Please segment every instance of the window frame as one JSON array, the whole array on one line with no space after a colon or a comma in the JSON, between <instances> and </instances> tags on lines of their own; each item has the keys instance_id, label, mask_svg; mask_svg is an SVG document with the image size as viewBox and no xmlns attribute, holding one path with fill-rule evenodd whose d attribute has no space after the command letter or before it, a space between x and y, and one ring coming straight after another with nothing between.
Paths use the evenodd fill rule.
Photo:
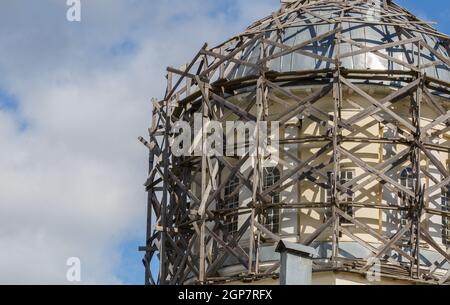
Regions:
<instances>
[{"instance_id":1,"label":"window frame","mask_svg":"<svg viewBox=\"0 0 450 305\"><path fill-rule=\"evenodd\" d=\"M410 167L404 167L400 173L399 178L399 183L404 187L412 191L414 191L415 188L416 178L414 175L413 169ZM402 225L406 225L407 223L408 211L406 210L401 210L399 213L400 217L401 215L400 224Z\"/></svg>"},{"instance_id":2,"label":"window frame","mask_svg":"<svg viewBox=\"0 0 450 305\"><path fill-rule=\"evenodd\" d=\"M355 169L351 168L344 168L339 171L339 181L341 185L355 178L356 173ZM340 204L340 208L354 219L354 207L348 204L344 203ZM355 194L353 192L351 195L345 194L339 196L339 200L349 202L353 202ZM326 188L325 191L325 199L327 203L331 203L331 188ZM346 225L350 226L354 224L350 221L340 216L340 221L342 225ZM325 215L324 214L325 222L330 216L331 211L330 208L326 208ZM331 177L332 171L328 171L327 174L329 184L331 187ZM351 177L349 177L349 173L351 173Z\"/></svg>"},{"instance_id":3,"label":"window frame","mask_svg":"<svg viewBox=\"0 0 450 305\"><path fill-rule=\"evenodd\" d=\"M281 212L280 208L265 208L262 214L263 218L263 225L271 232L278 235L281 231ZM263 190L267 189L276 183L281 179L281 170L276 166L274 167L265 167L263 170ZM277 194L272 195L272 204L280 203L281 199L280 193L275 193ZM271 181L268 180L268 174L272 175L271 176ZM277 174L273 175L274 171Z\"/></svg>"},{"instance_id":4,"label":"window frame","mask_svg":"<svg viewBox=\"0 0 450 305\"><path fill-rule=\"evenodd\" d=\"M355 170L353 169L341 169L340 174L339 180L341 185L342 185L351 180L354 179L355 175ZM342 203L344 204L340 204L341 209L354 219L354 210L353 206L348 204L349 203ZM340 201L344 201L352 203L354 202L354 192L350 195L346 193L347 194L340 195L344 198L340 198ZM353 225L353 223L345 218L341 217L339 222L343 225ZM343 174L345 174L345 178L343 178ZM350 176L347 174L351 174L351 177L347 177Z\"/></svg>"},{"instance_id":5,"label":"window frame","mask_svg":"<svg viewBox=\"0 0 450 305\"><path fill-rule=\"evenodd\" d=\"M224 209L232 209L240 206L239 198L239 194L240 180L237 176L234 176L229 179L224 188L223 204L220 206ZM238 232L238 215L229 216L225 217L224 224L226 228L226 232L230 235L232 235Z\"/></svg>"}]
</instances>

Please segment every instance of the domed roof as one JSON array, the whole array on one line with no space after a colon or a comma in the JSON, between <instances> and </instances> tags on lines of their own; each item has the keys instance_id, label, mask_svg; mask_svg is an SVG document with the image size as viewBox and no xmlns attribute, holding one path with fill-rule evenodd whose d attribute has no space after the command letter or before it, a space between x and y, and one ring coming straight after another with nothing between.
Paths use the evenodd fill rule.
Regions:
<instances>
[{"instance_id":1,"label":"domed roof","mask_svg":"<svg viewBox=\"0 0 450 305\"><path fill-rule=\"evenodd\" d=\"M302 0L286 5L270 16L254 23L243 33L230 40L219 47L227 54L235 53L235 60L227 66L225 77L230 80L258 74L257 63L264 63L268 71L285 72L326 69L334 69L338 63L343 69L360 70L391 70L423 72L430 77L450 83L450 38L431 27L429 22L422 21L403 8L388 0L354 1L350 0L344 1ZM266 58L261 61L263 51Z\"/></svg>"}]
</instances>

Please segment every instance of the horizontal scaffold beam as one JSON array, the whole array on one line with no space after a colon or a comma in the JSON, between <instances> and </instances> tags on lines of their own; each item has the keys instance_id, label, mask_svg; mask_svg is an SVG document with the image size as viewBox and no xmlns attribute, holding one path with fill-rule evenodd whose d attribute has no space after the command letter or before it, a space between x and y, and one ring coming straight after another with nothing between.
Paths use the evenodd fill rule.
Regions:
<instances>
[{"instance_id":1,"label":"horizontal scaffold beam","mask_svg":"<svg viewBox=\"0 0 450 305\"><path fill-rule=\"evenodd\" d=\"M273 261L263 266L260 257L262 246L284 239L282 235L273 232L265 225L263 217L267 211L312 210L330 214L312 233L299 236L300 244L315 245L324 238L331 243L331 256L313 261L315 270L336 270L365 274L370 270L375 259L381 260L381 276L423 283L444 284L449 282L450 271L442 272L441 267L450 263L449 253L429 235L426 223L430 217L450 218L450 211L428 206L430 198L441 192L447 192L450 182L449 166L437 156L450 153L450 82L427 75L429 68L450 69L450 59L439 51L441 47L450 53L449 38L391 1L382 1L383 6L374 8L366 1L349 0L345 1L294 1L268 17L254 23L242 33L213 48L203 45L191 62L180 68L167 67L167 90L162 101L153 100L153 117L148 139L138 138L149 151L149 171L145 186L148 193L146 244L139 249L144 252L145 281L148 285L204 284L271 277L278 275L279 261ZM286 168L275 183L269 186L264 185L264 159L261 155L236 157L212 156L205 151L206 125L210 119L222 124L231 118L248 122L278 122L282 130L307 120L318 126L319 134L281 138L279 142L280 158ZM172 151L173 127L176 121L192 122L195 114L201 114L203 127L198 135L202 156L175 156ZM348 212L348 207L374 209L395 214L404 221L395 231L378 230ZM324 202L319 200L291 202L281 199L274 204L273 198L290 187L298 185L304 180L314 187L328 191L331 200ZM349 34L348 24L373 28L377 26L393 27L397 40L383 41L378 44L362 42ZM291 55L326 64L326 68L291 71L272 71L273 63ZM250 194L248 204L223 209L224 191L230 182L237 183L239 191L244 190ZM344 258L338 253L343 235L371 253L366 257L355 259ZM327 30L309 39L289 42L281 38L290 30L302 27L310 30L321 25L330 26ZM390 64L386 69L351 69L343 63L351 58L370 56L376 60ZM382 200L374 202L362 196L348 200L353 194L377 192L377 187L399 198L399 204L386 204ZM415 185L411 187L400 183L390 174L406 165L411 167ZM369 162L357 152L362 146L377 144L381 152L373 152L381 159ZM344 181L339 178L345 160L363 173ZM246 272L239 275L220 275L219 270L232 260ZM421 259L421 250L425 247L434 250L441 257L427 266ZM381 129L379 137L366 132L359 124L367 120ZM284 148L294 144L311 150L307 157L301 157ZM239 218L239 226L233 234L229 234L226 221L232 218ZM399 151L383 159L383 150L387 145L399 147ZM342 116L343 107L346 103L354 105L351 116ZM408 115L398 111L398 106L407 101L409 109ZM271 114L270 103L281 105L282 112ZM245 75L232 77L240 68L252 71ZM439 41L441 45L431 45L425 34ZM363 18L371 8L378 18ZM355 96L364 101L364 107L348 97ZM327 111L319 105L325 100L331 101ZM379 89L385 95L378 99L372 90ZM424 120L424 108L435 116ZM376 243L361 238L361 232L371 237ZM246 147L252 144L247 141L234 147ZM397 254L406 259L406 263L398 261ZM244 170L251 161L251 171ZM396 56L396 52L403 52L404 56Z\"/></svg>"}]
</instances>

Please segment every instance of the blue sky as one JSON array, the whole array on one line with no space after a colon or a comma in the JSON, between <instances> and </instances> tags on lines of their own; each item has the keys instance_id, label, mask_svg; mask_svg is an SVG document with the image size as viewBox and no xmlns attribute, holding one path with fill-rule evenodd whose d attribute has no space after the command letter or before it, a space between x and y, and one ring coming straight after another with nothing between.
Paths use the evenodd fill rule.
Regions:
<instances>
[{"instance_id":1,"label":"blue sky","mask_svg":"<svg viewBox=\"0 0 450 305\"><path fill-rule=\"evenodd\" d=\"M65 276L67 258L75 256L81 259L83 283L106 283L143 284L142 254L136 250L145 241L146 196L142 185L145 180L147 151L136 139L145 135L150 122L150 99L164 94L164 70L168 65L178 66L188 62L205 41L214 45L243 30L254 21L269 14L278 7L278 0L131 0L82 0L82 19L80 23L69 23L65 18L67 7L64 0L2 0L0 4L0 56L0 181L0 283L67 283ZM399 0L398 3L425 19L438 22L437 28L450 34L450 6L447 0Z\"/></svg>"},{"instance_id":2,"label":"blue sky","mask_svg":"<svg viewBox=\"0 0 450 305\"><path fill-rule=\"evenodd\" d=\"M415 14L419 17L428 21L432 21L437 22L436 27L441 31L447 34L450 34L450 22L449 18L450 14L450 5L448 1L444 0L430 0L426 1L416 0L396 0L395 2L400 5L406 8Z\"/></svg>"},{"instance_id":3,"label":"blue sky","mask_svg":"<svg viewBox=\"0 0 450 305\"><path fill-rule=\"evenodd\" d=\"M243 29L248 22L264 15L276 7L272 0L227 1L181 0L160 1L152 0L82 0L81 23L71 23L66 20L67 5L64 0L5 0L0 2L1 37L0 52L0 189L0 283L27 284L66 284L67 258L74 257L81 259L82 283L109 283L136 284L143 283L142 253L136 251L145 241L146 196L143 186L146 176L147 151L137 140L137 136L145 136L150 122L150 98L162 96L164 89L164 71L168 65L178 66L189 60L205 41L217 43ZM248 9L257 2L259 9Z\"/></svg>"},{"instance_id":4,"label":"blue sky","mask_svg":"<svg viewBox=\"0 0 450 305\"><path fill-rule=\"evenodd\" d=\"M14 112L17 111L18 107L18 102L16 98L8 93L4 91L0 91L0 109L2 109L4 111L10 111Z\"/></svg>"}]
</instances>

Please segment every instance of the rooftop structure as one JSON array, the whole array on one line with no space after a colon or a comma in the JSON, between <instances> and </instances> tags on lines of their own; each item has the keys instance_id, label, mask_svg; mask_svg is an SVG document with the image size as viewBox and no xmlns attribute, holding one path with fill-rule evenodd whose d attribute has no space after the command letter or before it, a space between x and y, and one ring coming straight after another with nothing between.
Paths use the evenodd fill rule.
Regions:
<instances>
[{"instance_id":1,"label":"rooftop structure","mask_svg":"<svg viewBox=\"0 0 450 305\"><path fill-rule=\"evenodd\" d=\"M371 280L383 282L449 284L450 270L449 138L450 120L450 38L390 0L282 1L281 9L254 23L242 33L213 48L203 45L190 63L180 68L167 68L167 87L163 99L153 101L153 116L148 140L139 138L149 150L149 177L145 184L148 195L148 219L144 261L146 284L216 284L239 281L254 282L271 281L279 275L280 258L275 249L280 240L314 248L318 255L313 258L313 283L367 283ZM208 124L213 120L224 125L226 121L268 122L271 127L279 125L279 143L271 155L210 155L207 150ZM173 129L179 120L194 126L195 115L200 115L203 128L192 133L200 144L201 155L179 156L174 154L173 139L178 133ZM250 145L251 137L241 143L235 141L231 149ZM157 276L151 270L152 261L160 264ZM378 277L369 277L374 271Z\"/></svg>"}]
</instances>

